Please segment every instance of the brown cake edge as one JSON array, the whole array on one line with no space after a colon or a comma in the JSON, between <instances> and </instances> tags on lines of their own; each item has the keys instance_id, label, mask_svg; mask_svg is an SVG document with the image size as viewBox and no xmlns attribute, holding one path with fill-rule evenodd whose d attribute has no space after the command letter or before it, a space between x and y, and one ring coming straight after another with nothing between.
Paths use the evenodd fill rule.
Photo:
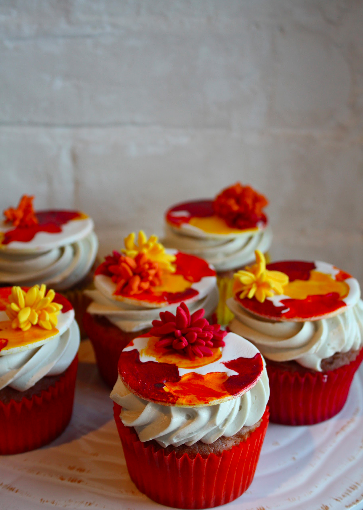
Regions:
<instances>
[{"instance_id":1,"label":"brown cake edge","mask_svg":"<svg viewBox=\"0 0 363 510\"><path fill-rule=\"evenodd\" d=\"M322 372L326 372L330 371L335 370L351 363L359 356L360 350L352 350L345 353L336 353L328 358L322 359L321 364ZM272 361L265 357L267 367L272 366L291 372L297 372L304 373L308 372L312 373L316 373L316 371L312 369L304 367L295 361L288 361L282 362Z\"/></svg>"},{"instance_id":2,"label":"brown cake edge","mask_svg":"<svg viewBox=\"0 0 363 510\"><path fill-rule=\"evenodd\" d=\"M206 444L201 441L199 441L190 446L185 445L181 445L177 447L171 445L165 448L159 445L155 439L144 443L145 446L153 446L155 451L162 450L167 455L175 452L177 458L179 458L185 454L186 454L192 459L199 455L204 458L208 457L212 453L218 455L222 455L223 451L232 449L235 446L248 439L253 432L262 424L262 417L257 423L252 426L248 426L242 427L242 429L234 435L230 437L225 437L223 436L217 439L214 443ZM131 429L137 434L134 428Z\"/></svg>"}]
</instances>

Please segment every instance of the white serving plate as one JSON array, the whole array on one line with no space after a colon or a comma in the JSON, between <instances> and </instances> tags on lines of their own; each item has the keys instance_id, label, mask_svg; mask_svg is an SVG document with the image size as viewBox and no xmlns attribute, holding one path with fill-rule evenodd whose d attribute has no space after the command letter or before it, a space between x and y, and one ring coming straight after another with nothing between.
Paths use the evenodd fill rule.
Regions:
<instances>
[{"instance_id":1,"label":"white serving plate","mask_svg":"<svg viewBox=\"0 0 363 510\"><path fill-rule=\"evenodd\" d=\"M108 397L109 391L99 378L89 341L81 343L79 369L74 414L70 425L60 438L40 450L13 456L0 457L0 510L80 509L135 510L151 510L155 508L166 508L153 502L139 492L129 478L116 428L112 416L112 403ZM250 488L242 497L228 505L229 509L244 510L339 510L347 508L361 510L363 506L363 365L354 380L347 404L338 416L327 422L309 427L287 427L270 424L263 447L255 478Z\"/></svg>"}]
</instances>

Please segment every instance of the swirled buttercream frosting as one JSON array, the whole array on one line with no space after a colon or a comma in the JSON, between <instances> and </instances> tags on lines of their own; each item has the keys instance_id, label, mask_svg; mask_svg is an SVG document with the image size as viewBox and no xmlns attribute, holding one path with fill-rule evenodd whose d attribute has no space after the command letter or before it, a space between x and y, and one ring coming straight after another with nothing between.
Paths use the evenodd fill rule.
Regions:
<instances>
[{"instance_id":1,"label":"swirled buttercream frosting","mask_svg":"<svg viewBox=\"0 0 363 510\"><path fill-rule=\"evenodd\" d=\"M356 305L333 317L314 321L294 322L285 321L281 322L262 319L243 309L232 297L226 303L235 316L229 326L230 330L247 338L256 345L265 358L280 362L293 360L303 366L321 372L321 361L337 353L360 350L363 346L363 303L361 299Z\"/></svg>"},{"instance_id":2,"label":"swirled buttercream frosting","mask_svg":"<svg viewBox=\"0 0 363 510\"><path fill-rule=\"evenodd\" d=\"M198 238L195 234L192 236L180 229L176 230L166 224L165 229L165 235L163 242L166 247L178 249L202 258L206 260L215 267L216 271L226 271L241 267L251 262L254 258L255 249L265 253L270 247L272 239L272 231L269 226L255 233L248 233L230 238L222 238L208 237L204 234Z\"/></svg>"},{"instance_id":3,"label":"swirled buttercream frosting","mask_svg":"<svg viewBox=\"0 0 363 510\"><path fill-rule=\"evenodd\" d=\"M86 290L85 294L91 298L92 302L88 307L87 312L93 315L98 315L106 317L109 321L120 329L127 332L135 332L152 327L152 322L159 317L160 308L146 308L130 305L110 299L106 294L96 288L96 290ZM189 309L193 312L202 307L205 309L206 317L210 316L216 308L219 296L217 287L213 286L211 292L199 300L189 304ZM167 311L175 313L178 304L174 304L168 306L162 307L162 311ZM97 282L95 284L97 288Z\"/></svg>"},{"instance_id":4,"label":"swirled buttercream frosting","mask_svg":"<svg viewBox=\"0 0 363 510\"><path fill-rule=\"evenodd\" d=\"M58 210L36 211L29 212L29 203L24 202L23 197L17 209L10 209L4 212L6 220L0 224L0 285L13 284L25 286L31 286L40 282L50 286L56 290L66 290L80 282L89 272L96 258L98 247L98 241L93 229L93 220L83 213L78 211ZM21 207L22 201L25 205ZM23 218L19 219L22 214Z\"/></svg>"},{"instance_id":5,"label":"swirled buttercream frosting","mask_svg":"<svg viewBox=\"0 0 363 510\"><path fill-rule=\"evenodd\" d=\"M141 441L145 442L154 439L164 448L170 445L177 446L184 444L189 446L200 440L207 444L213 443L221 436L229 437L235 434L244 426L252 426L260 420L265 410L269 397L269 387L267 374L265 368L260 379L255 386L241 397L216 405L194 408L167 406L149 402L136 396L128 390L119 377L110 397L122 407L120 418L125 426L134 427Z\"/></svg>"}]
</instances>

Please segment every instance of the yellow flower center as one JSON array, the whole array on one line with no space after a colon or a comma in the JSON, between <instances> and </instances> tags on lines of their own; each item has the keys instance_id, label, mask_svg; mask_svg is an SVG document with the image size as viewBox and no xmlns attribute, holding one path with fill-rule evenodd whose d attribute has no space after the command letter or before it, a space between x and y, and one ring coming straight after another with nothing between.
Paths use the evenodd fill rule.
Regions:
<instances>
[{"instance_id":1,"label":"yellow flower center","mask_svg":"<svg viewBox=\"0 0 363 510\"><path fill-rule=\"evenodd\" d=\"M255 251L256 263L250 267L246 267L245 270L241 270L234 274L234 293L242 292L238 295L242 299L246 297L250 299L254 297L260 302L263 303L267 297L270 297L274 295L281 295L285 292L283 290L290 280L286 274L279 271L271 271L266 269L266 261L264 256L258 249Z\"/></svg>"},{"instance_id":2,"label":"yellow flower center","mask_svg":"<svg viewBox=\"0 0 363 510\"><path fill-rule=\"evenodd\" d=\"M54 290L50 289L45 296L46 287L43 283L40 288L39 285L35 285L26 292L18 286L14 286L8 300L9 303L6 308L6 312L9 318L12 322L12 328L27 331L33 326L37 325L42 328L47 330L51 330L57 326L58 320L58 316L63 305L52 302L55 296Z\"/></svg>"},{"instance_id":3,"label":"yellow flower center","mask_svg":"<svg viewBox=\"0 0 363 510\"><path fill-rule=\"evenodd\" d=\"M153 235L148 239L143 231L139 231L138 235L137 244L135 241L136 235L134 232L129 234L124 240L125 248L121 250L127 257L135 258L140 253L144 253L150 261L158 263L160 269L169 272L174 273L176 269L174 263L176 258L175 255L168 254L165 252L165 248L162 244L158 242L158 237Z\"/></svg>"}]
</instances>

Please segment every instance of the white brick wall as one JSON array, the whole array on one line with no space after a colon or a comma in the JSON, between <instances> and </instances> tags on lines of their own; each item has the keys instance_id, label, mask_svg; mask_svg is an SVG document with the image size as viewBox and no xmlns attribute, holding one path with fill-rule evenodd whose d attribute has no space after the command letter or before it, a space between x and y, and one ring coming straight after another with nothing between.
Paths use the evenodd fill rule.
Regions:
<instances>
[{"instance_id":1,"label":"white brick wall","mask_svg":"<svg viewBox=\"0 0 363 510\"><path fill-rule=\"evenodd\" d=\"M363 285L363 3L358 0L255 0L251 2L240 0L42 0L3 0L0 4L0 170L0 210L16 203L22 192L35 193L37 207L80 207L95 218L103 252L118 246L129 231L141 227L161 234L164 208L180 199L213 196L223 187L238 180L251 184L270 198L269 214L275 233L274 258L296 257L328 260L355 274Z\"/></svg>"}]
</instances>

